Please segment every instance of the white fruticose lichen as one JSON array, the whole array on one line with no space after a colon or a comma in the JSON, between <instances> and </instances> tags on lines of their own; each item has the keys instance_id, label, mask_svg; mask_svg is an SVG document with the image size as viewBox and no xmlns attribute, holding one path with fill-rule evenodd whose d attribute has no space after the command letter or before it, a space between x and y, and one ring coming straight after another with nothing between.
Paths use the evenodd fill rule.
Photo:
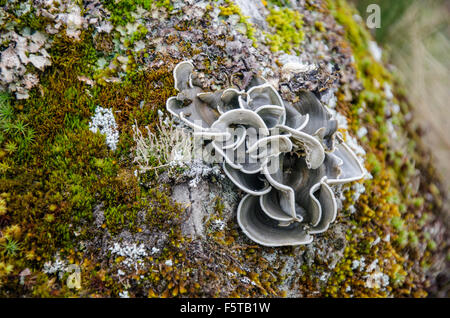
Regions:
<instances>
[{"instance_id":1,"label":"white fruticose lichen","mask_svg":"<svg viewBox=\"0 0 450 318\"><path fill-rule=\"evenodd\" d=\"M98 0L90 0L84 1L81 8L79 1L71 0L62 1L46 0L7 0L0 11L0 41L2 45L0 52L0 90L6 90L15 94L18 99L28 99L30 89L39 83L38 74L30 65L34 66L37 70L42 71L51 64L51 58L47 51L51 46L53 36L61 33L64 28L66 36L79 41L81 33L90 26L94 26L100 32L111 32L113 26L108 21L109 13ZM22 18L28 15L37 20L45 18L45 30L35 31L29 27L24 28L20 26Z\"/></svg>"},{"instance_id":2,"label":"white fruticose lichen","mask_svg":"<svg viewBox=\"0 0 450 318\"><path fill-rule=\"evenodd\" d=\"M336 107L337 103L337 98L335 94L337 90L338 89L328 89L321 97L321 99L320 99L323 104L332 109L333 109Z\"/></svg>"},{"instance_id":3,"label":"white fruticose lichen","mask_svg":"<svg viewBox=\"0 0 450 318\"><path fill-rule=\"evenodd\" d=\"M353 199L355 202L359 199L360 195L364 193L365 191L365 186L363 184L359 183L355 183L352 187L353 191L354 189Z\"/></svg>"},{"instance_id":4,"label":"white fruticose lichen","mask_svg":"<svg viewBox=\"0 0 450 318\"><path fill-rule=\"evenodd\" d=\"M98 106L95 111L95 113L91 120L89 124L89 129L95 133L99 132L106 136L106 143L108 147L112 150L116 150L117 144L119 140L119 133L118 129L113 113L111 109L107 109L100 106Z\"/></svg>"},{"instance_id":5,"label":"white fruticose lichen","mask_svg":"<svg viewBox=\"0 0 450 318\"><path fill-rule=\"evenodd\" d=\"M256 286L256 283L249 278L245 276L246 277L242 277L240 280L241 282L245 284L250 285Z\"/></svg>"},{"instance_id":6,"label":"white fruticose lichen","mask_svg":"<svg viewBox=\"0 0 450 318\"><path fill-rule=\"evenodd\" d=\"M226 223L222 220L218 219L213 221L213 228L219 231L222 231L225 227Z\"/></svg>"},{"instance_id":7,"label":"white fruticose lichen","mask_svg":"<svg viewBox=\"0 0 450 318\"><path fill-rule=\"evenodd\" d=\"M358 138L362 138L367 135L367 131L368 132L366 127L361 127L357 132L357 134Z\"/></svg>"}]
</instances>

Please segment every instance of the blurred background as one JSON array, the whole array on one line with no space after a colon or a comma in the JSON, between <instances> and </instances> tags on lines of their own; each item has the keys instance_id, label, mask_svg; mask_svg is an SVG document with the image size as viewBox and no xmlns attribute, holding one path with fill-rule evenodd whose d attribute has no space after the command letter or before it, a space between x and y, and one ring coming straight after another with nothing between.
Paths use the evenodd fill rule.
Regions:
<instances>
[{"instance_id":1,"label":"blurred background","mask_svg":"<svg viewBox=\"0 0 450 318\"><path fill-rule=\"evenodd\" d=\"M365 21L370 14L365 11L370 4L378 4L381 12L381 27L371 30L377 41L387 54L389 62L396 67L401 81L408 92L409 100L414 106L416 114L414 121L419 122L424 131L424 139L432 151L436 160L437 168L442 171L443 180L448 191L450 191L450 62L450 30L449 26L450 14L450 0L352 0Z\"/></svg>"}]
</instances>

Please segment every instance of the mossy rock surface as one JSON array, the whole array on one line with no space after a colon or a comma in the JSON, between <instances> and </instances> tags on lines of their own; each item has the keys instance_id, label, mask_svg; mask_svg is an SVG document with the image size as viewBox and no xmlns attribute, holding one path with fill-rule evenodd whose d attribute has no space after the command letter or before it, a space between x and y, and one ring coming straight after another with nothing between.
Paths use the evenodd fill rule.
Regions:
<instances>
[{"instance_id":1,"label":"mossy rock surface","mask_svg":"<svg viewBox=\"0 0 450 318\"><path fill-rule=\"evenodd\" d=\"M82 3L68 1L57 7L30 1L0 1L2 8L0 19L1 52L9 55L12 64L1 58L0 110L0 295L4 297L186 297L280 297L423 297L429 295L448 296L444 286L448 280L447 201L427 148L409 124L413 112L403 91L383 60L377 55L375 43L362 22L355 19L356 12L345 0L263 1L155 1L135 0L103 1L89 0ZM201 86L211 91L232 86L244 88L253 75L261 75L276 87L285 100L295 103L300 89L312 91L335 116L347 141L363 160L370 177L335 190L339 197L339 215L329 230L306 246L275 248L262 247L249 240L236 223L236 207L243 195L223 174L220 168L208 170L206 177L188 167L166 168L161 153L154 153L144 172L136 161L136 127L148 127L145 133L162 139L161 124L170 117L165 108L166 99L176 94L172 74L173 67L182 60L192 60ZM112 110L119 135L113 151L103 136L89 127L98 106ZM303 69L295 73L288 65L294 64Z\"/></svg>"}]
</instances>

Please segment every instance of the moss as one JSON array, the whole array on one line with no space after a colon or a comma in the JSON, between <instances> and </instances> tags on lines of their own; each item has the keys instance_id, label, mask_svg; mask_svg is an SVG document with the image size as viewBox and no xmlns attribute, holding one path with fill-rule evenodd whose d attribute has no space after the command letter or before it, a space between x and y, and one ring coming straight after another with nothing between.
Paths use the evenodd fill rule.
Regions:
<instances>
[{"instance_id":1,"label":"moss","mask_svg":"<svg viewBox=\"0 0 450 318\"><path fill-rule=\"evenodd\" d=\"M76 261L80 259L77 250L81 241L92 239L93 228L85 225L93 223L93 209L101 207L106 220L101 230L116 234L125 229L138 232L137 213L144 210L154 193L142 190L131 168L129 150L132 146L131 127L135 120L140 124L153 127L158 109L164 109L165 99L174 94L172 73L163 69L152 72L132 72L122 85L107 83L90 88L77 78L82 75L92 76L97 54L93 46L92 34L83 31L78 42L73 41L62 34L55 36L51 51L53 64L40 76L41 87L32 91L28 100L21 101L14 100L3 92L0 97L1 132L4 137L0 145L4 149L0 159L3 166L0 184L1 202L0 227L3 233L8 227L9 239L4 233L0 239L5 247L5 253L0 253L5 273L0 276L2 295L24 292L37 296L74 295L61 281L55 288L48 284L50 278L45 275L38 275L25 291L17 285L19 281L9 279L11 274L18 275L24 268L39 269L58 252ZM98 104L121 112L117 119L121 133L119 149L114 153L107 149L103 135L92 133L88 128L88 123L95 108ZM165 212L171 204L168 200L163 207ZM20 235L16 233L18 228L22 229ZM167 220L158 219L162 224Z\"/></svg>"},{"instance_id":2,"label":"moss","mask_svg":"<svg viewBox=\"0 0 450 318\"><path fill-rule=\"evenodd\" d=\"M269 8L270 14L266 16L266 20L271 27L274 28L274 34L266 33L266 37L268 41L268 44L273 52L284 51L288 53L292 50L299 54L300 50L300 44L304 38L304 34L302 30L303 22L302 16L298 11L287 8L277 9Z\"/></svg>"},{"instance_id":3,"label":"moss","mask_svg":"<svg viewBox=\"0 0 450 318\"><path fill-rule=\"evenodd\" d=\"M224 6L219 6L220 12L219 16L222 16L227 17L233 15L238 15L240 18L239 23L243 24L245 27L245 32L242 32L251 40L252 40L254 48L255 47L257 47L257 40L255 36L255 32L256 30L252 24L248 21L249 17L243 16L243 15L239 6L235 4L230 0L225 0L226 5Z\"/></svg>"}]
</instances>

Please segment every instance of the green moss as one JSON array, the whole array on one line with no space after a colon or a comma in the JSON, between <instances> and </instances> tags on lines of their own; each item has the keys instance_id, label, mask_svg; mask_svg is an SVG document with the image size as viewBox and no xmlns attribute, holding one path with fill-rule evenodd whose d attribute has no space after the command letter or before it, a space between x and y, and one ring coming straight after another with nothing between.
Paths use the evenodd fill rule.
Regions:
<instances>
[{"instance_id":1,"label":"green moss","mask_svg":"<svg viewBox=\"0 0 450 318\"><path fill-rule=\"evenodd\" d=\"M285 0L269 0L267 1L263 1L263 4L267 6L274 7L274 6L283 7L291 7L291 3L289 1Z\"/></svg>"},{"instance_id":2,"label":"green moss","mask_svg":"<svg viewBox=\"0 0 450 318\"><path fill-rule=\"evenodd\" d=\"M151 10L153 4L157 7L162 7L166 8L169 12L173 10L173 7L170 0L121 0L117 1L113 0L107 0L102 3L111 13L110 21L115 25L126 25L127 23L131 23L135 21L135 19L132 14L132 13L136 11L139 6L147 10Z\"/></svg>"},{"instance_id":3,"label":"green moss","mask_svg":"<svg viewBox=\"0 0 450 318\"><path fill-rule=\"evenodd\" d=\"M6 239L6 242L2 243L0 246L2 253L7 256L17 256L17 255L20 251L20 247L18 242L12 239Z\"/></svg>"},{"instance_id":4,"label":"green moss","mask_svg":"<svg viewBox=\"0 0 450 318\"><path fill-rule=\"evenodd\" d=\"M266 20L271 27L275 29L272 34L268 33L265 34L268 41L268 44L273 52L284 51L288 53L292 50L299 54L300 47L299 47L304 37L304 32L302 31L303 21L302 16L298 11L287 8L277 9L269 8L270 14L266 16Z\"/></svg>"},{"instance_id":5,"label":"green moss","mask_svg":"<svg viewBox=\"0 0 450 318\"><path fill-rule=\"evenodd\" d=\"M419 198L414 198L413 203L413 205L417 208L423 206L425 201L423 197L417 197Z\"/></svg>"},{"instance_id":6,"label":"green moss","mask_svg":"<svg viewBox=\"0 0 450 318\"><path fill-rule=\"evenodd\" d=\"M27 117L15 112L11 104L11 97L6 93L2 93L0 97L0 132L1 136L0 141L0 146L4 147L5 151L8 155L3 157L4 163L5 165L8 160L19 160L26 156L27 148L33 144L35 140L35 131L29 125Z\"/></svg>"},{"instance_id":7,"label":"green moss","mask_svg":"<svg viewBox=\"0 0 450 318\"><path fill-rule=\"evenodd\" d=\"M345 277L344 281L351 282L353 295L366 297L383 296L390 292L397 296L413 295L417 297L426 295L425 291L414 282L420 281L420 273L412 269L419 262L428 263L430 252L417 254L417 249L426 239L421 228L425 226L426 221L420 222L421 218L431 212L417 192L411 189L410 181L416 172L412 159L418 151L417 145L412 137L410 141L411 145L405 152L389 152L391 137L386 125L385 107L387 103L383 87L386 82L394 88L393 78L380 62L375 61L367 46L372 39L369 33L362 24L352 18L356 12L345 0L329 0L328 7L338 23L344 27L347 43L342 43L343 47L349 44L353 53L356 73L364 88L362 92L353 94L353 105L345 106L346 102L342 99L343 95L338 94L338 106L353 110L349 120L351 130L355 132L359 129L360 121L357 115L360 108L364 108L363 119L369 131L368 138L360 140L367 152L366 167L373 175L373 179L364 181L366 190L356 204L358 212L351 223L357 226L345 237L349 240L344 259L335 267L336 274L329 280L324 292L331 296L347 296L341 274ZM392 284L384 291L366 289L362 278L354 275L348 268L346 262L350 260L358 259L361 253L374 256L385 266L380 266L381 270L389 276ZM379 242L376 246L367 245L377 237L393 237L392 243ZM393 121L409 134L400 113ZM427 249L433 248L433 244L427 244ZM415 253L407 252L408 249L416 251Z\"/></svg>"},{"instance_id":8,"label":"green moss","mask_svg":"<svg viewBox=\"0 0 450 318\"><path fill-rule=\"evenodd\" d=\"M404 220L402 220L402 218L398 216L396 216L392 218L391 221L392 226L398 231L402 230L404 227Z\"/></svg>"},{"instance_id":9,"label":"green moss","mask_svg":"<svg viewBox=\"0 0 450 318\"><path fill-rule=\"evenodd\" d=\"M230 0L225 0L226 4L225 6L219 6L220 12L219 16L222 16L227 17L231 15L238 15L240 18L239 23L243 24L245 27L245 32L242 32L251 40L252 40L254 48L255 47L257 47L257 40L255 37L255 32L256 30L252 24L248 20L249 18L243 15L239 6L235 4Z\"/></svg>"}]
</instances>

